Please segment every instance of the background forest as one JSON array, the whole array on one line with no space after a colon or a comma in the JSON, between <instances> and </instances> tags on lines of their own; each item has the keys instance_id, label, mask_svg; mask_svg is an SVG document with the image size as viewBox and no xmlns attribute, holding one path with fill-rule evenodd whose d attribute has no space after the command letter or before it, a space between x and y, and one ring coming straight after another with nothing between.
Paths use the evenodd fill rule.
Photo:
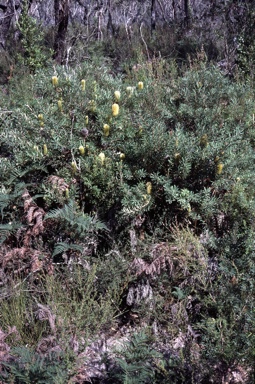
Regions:
<instances>
[{"instance_id":1,"label":"background forest","mask_svg":"<svg viewBox=\"0 0 255 384\"><path fill-rule=\"evenodd\" d=\"M255 225L255 103L254 80L255 46L253 37L255 26L254 1L228 0L138 0L54 0L1 0L0 5L0 270L0 384L23 384L42 383L162 384L255 383Z\"/></svg>"}]
</instances>

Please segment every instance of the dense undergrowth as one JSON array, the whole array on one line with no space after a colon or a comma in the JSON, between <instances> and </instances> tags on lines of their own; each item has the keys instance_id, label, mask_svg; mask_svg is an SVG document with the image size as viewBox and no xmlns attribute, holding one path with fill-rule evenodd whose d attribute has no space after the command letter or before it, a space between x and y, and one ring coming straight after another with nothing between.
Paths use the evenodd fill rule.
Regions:
<instances>
[{"instance_id":1,"label":"dense undergrowth","mask_svg":"<svg viewBox=\"0 0 255 384\"><path fill-rule=\"evenodd\" d=\"M254 287L255 267L254 240L254 194L255 98L253 86L247 81L226 78L201 55L181 71L173 61L161 59L143 60L133 69L121 75L114 74L109 63L88 61L73 68L51 66L41 69L32 75L13 76L0 99L0 211L1 215L0 286L0 370L3 383L111 383L219 383L241 376L240 382L251 383L254 375L255 315Z\"/></svg>"}]
</instances>

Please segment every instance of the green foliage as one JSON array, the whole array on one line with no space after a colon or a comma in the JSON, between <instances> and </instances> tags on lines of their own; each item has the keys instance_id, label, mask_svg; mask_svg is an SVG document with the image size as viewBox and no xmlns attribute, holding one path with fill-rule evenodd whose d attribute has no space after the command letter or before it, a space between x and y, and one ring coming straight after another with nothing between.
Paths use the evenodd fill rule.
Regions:
<instances>
[{"instance_id":1,"label":"green foliage","mask_svg":"<svg viewBox=\"0 0 255 384\"><path fill-rule=\"evenodd\" d=\"M134 334L126 346L117 352L119 357L116 360L117 366L111 378L115 380L116 383L128 384L145 383L155 383L154 378L155 378L153 366L153 362L161 357L161 355L151 347L149 337L143 332L137 333L139 334Z\"/></svg>"},{"instance_id":2,"label":"green foliage","mask_svg":"<svg viewBox=\"0 0 255 384\"><path fill-rule=\"evenodd\" d=\"M67 383L68 375L66 368L63 363L61 358L61 354L56 353L52 353L46 357L42 356L34 351L27 348L19 347L12 349L12 354L14 361L11 363L5 363L3 364L6 369L6 371L0 374L1 379L5 380L5 383L24 384L30 384L35 383L42 384Z\"/></svg>"},{"instance_id":3,"label":"green foliage","mask_svg":"<svg viewBox=\"0 0 255 384\"><path fill-rule=\"evenodd\" d=\"M110 327L116 317L133 325L132 315L138 323L157 324L162 343L178 344L172 362L161 363L173 373L164 375L155 365L154 349L144 334L134 339L120 355L117 372L112 373L120 383L156 382L157 378L182 382L190 376L194 382L203 383L210 377L214 383L220 382L220 368L215 374L211 368L222 364L231 370L239 365L251 367L254 357L253 335L254 331L254 215L255 209L254 186L254 91L250 83L227 79L201 53L200 60L195 58L181 74L172 61L156 59L151 62L143 62L124 76L115 76L105 64L84 63L75 69L59 67L38 70L34 76L11 79L8 96L1 102L10 112L0 130L1 156L1 191L0 198L2 257L1 265L6 269L4 253L15 247L40 256L44 266L52 262L51 274L40 281L42 295L36 294L37 301L49 306L58 320L55 331L66 346L72 332L85 340ZM128 306L126 299L131 287L137 298ZM138 293L145 288L151 293L138 302ZM111 104L118 102L120 112L114 117ZM60 273L52 272L59 262ZM34 279L28 282L35 291ZM85 90L81 84L81 79L86 80ZM7 318L5 327L13 325ZM114 91L120 91L119 101ZM44 277L47 270L39 269ZM180 374L183 379L173 379ZM142 80L144 87L137 87ZM52 76L58 77L54 84Z\"/></svg>"},{"instance_id":4,"label":"green foliage","mask_svg":"<svg viewBox=\"0 0 255 384\"><path fill-rule=\"evenodd\" d=\"M34 73L37 70L44 67L51 56L52 52L46 50L43 44L44 37L44 33L38 25L38 21L29 15L28 1L27 0L23 2L23 7L21 15L18 21L18 29L21 35L22 53L17 55L17 59L20 63L29 68L30 72Z\"/></svg>"},{"instance_id":5,"label":"green foliage","mask_svg":"<svg viewBox=\"0 0 255 384\"><path fill-rule=\"evenodd\" d=\"M8 330L8 327L16 327L18 333L22 341L22 345L28 345L32 346L36 345L43 335L48 329L47 324L42 322L38 322L36 314L34 310L35 304L35 299L31 297L28 293L24 288L21 281L16 281L16 285L13 287L9 287L9 294L5 300L4 296L0 301L0 313L1 311L0 320L1 327L4 330ZM13 345L21 343L17 338L13 340Z\"/></svg>"}]
</instances>

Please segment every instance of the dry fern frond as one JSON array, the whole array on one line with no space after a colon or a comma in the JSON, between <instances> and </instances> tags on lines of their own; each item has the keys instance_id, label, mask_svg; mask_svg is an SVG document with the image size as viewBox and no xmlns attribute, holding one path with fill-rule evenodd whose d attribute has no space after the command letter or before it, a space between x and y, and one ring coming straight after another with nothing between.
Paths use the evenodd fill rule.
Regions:
<instances>
[{"instance_id":1,"label":"dry fern frond","mask_svg":"<svg viewBox=\"0 0 255 384\"><path fill-rule=\"evenodd\" d=\"M39 234L44 232L44 228L43 219L45 215L45 211L42 208L38 207L36 203L35 203L27 190L25 190L22 196L24 200L24 211L26 214L27 223L28 223L30 227L26 232L25 236L24 237L24 243L25 247L29 247L31 243L31 237L34 236L38 236Z\"/></svg>"},{"instance_id":2,"label":"dry fern frond","mask_svg":"<svg viewBox=\"0 0 255 384\"><path fill-rule=\"evenodd\" d=\"M43 305L39 303L37 303L38 309L36 312L36 314L37 318L41 321L44 320L48 320L51 330L54 335L56 334L56 324L55 326L56 315L54 315L48 306Z\"/></svg>"},{"instance_id":3,"label":"dry fern frond","mask_svg":"<svg viewBox=\"0 0 255 384\"><path fill-rule=\"evenodd\" d=\"M161 243L154 245L149 255L154 259L151 263L147 263L147 262L140 258L135 258L131 265L131 270L136 272L135 273L137 277L144 273L149 276L153 276L160 275L161 271L165 271L168 270L170 274L172 274L174 265L173 262L173 252L178 250L176 247L170 246L166 243Z\"/></svg>"},{"instance_id":4,"label":"dry fern frond","mask_svg":"<svg viewBox=\"0 0 255 384\"><path fill-rule=\"evenodd\" d=\"M57 189L59 191L63 192L67 189L69 188L69 184L67 184L63 178L53 175L48 178L47 182L52 185L53 189Z\"/></svg>"},{"instance_id":5,"label":"dry fern frond","mask_svg":"<svg viewBox=\"0 0 255 384\"><path fill-rule=\"evenodd\" d=\"M2 269L13 270L15 274L19 273L25 270L29 273L39 271L43 269L43 268L47 270L52 267L49 265L51 264L50 255L37 250L32 249L28 247L22 247L20 248L15 248L10 250L5 253L0 252L0 265Z\"/></svg>"},{"instance_id":6,"label":"dry fern frond","mask_svg":"<svg viewBox=\"0 0 255 384\"><path fill-rule=\"evenodd\" d=\"M15 338L17 341L20 340L20 336L15 326L11 327L7 327L9 328L7 332L4 332L0 327L0 374L2 370L2 368L1 363L8 362L11 357L10 353L11 349L11 348L5 341L5 340L9 335L13 334L16 336Z\"/></svg>"}]
</instances>

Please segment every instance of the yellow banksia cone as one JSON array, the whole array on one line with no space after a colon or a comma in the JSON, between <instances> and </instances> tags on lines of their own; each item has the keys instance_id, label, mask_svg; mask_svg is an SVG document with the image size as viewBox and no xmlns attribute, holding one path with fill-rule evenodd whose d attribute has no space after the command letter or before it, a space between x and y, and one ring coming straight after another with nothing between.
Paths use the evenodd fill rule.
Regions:
<instances>
[{"instance_id":1,"label":"yellow banksia cone","mask_svg":"<svg viewBox=\"0 0 255 384\"><path fill-rule=\"evenodd\" d=\"M200 144L201 148L205 148L208 144L208 139L207 134L205 134L201 137L200 142Z\"/></svg>"},{"instance_id":2,"label":"yellow banksia cone","mask_svg":"<svg viewBox=\"0 0 255 384\"><path fill-rule=\"evenodd\" d=\"M141 126L139 126L138 131L138 136L141 136L143 132L143 127Z\"/></svg>"},{"instance_id":3,"label":"yellow banksia cone","mask_svg":"<svg viewBox=\"0 0 255 384\"><path fill-rule=\"evenodd\" d=\"M81 82L81 87L82 91L85 91L86 86L86 82L85 79L82 79Z\"/></svg>"},{"instance_id":4,"label":"yellow banksia cone","mask_svg":"<svg viewBox=\"0 0 255 384\"><path fill-rule=\"evenodd\" d=\"M138 84L138 89L141 90L144 88L144 85L142 81L139 81Z\"/></svg>"},{"instance_id":5,"label":"yellow banksia cone","mask_svg":"<svg viewBox=\"0 0 255 384\"><path fill-rule=\"evenodd\" d=\"M121 96L120 91L115 91L114 94L116 102L117 101L119 101Z\"/></svg>"},{"instance_id":6,"label":"yellow banksia cone","mask_svg":"<svg viewBox=\"0 0 255 384\"><path fill-rule=\"evenodd\" d=\"M72 161L71 164L72 169L75 173L77 170L77 165L75 161Z\"/></svg>"},{"instance_id":7,"label":"yellow banksia cone","mask_svg":"<svg viewBox=\"0 0 255 384\"><path fill-rule=\"evenodd\" d=\"M89 103L89 109L91 112L95 112L96 110L96 104L95 100L90 100Z\"/></svg>"},{"instance_id":8,"label":"yellow banksia cone","mask_svg":"<svg viewBox=\"0 0 255 384\"><path fill-rule=\"evenodd\" d=\"M179 154L178 152L174 154L174 158L176 163L178 164L181 158L180 152Z\"/></svg>"},{"instance_id":9,"label":"yellow banksia cone","mask_svg":"<svg viewBox=\"0 0 255 384\"><path fill-rule=\"evenodd\" d=\"M105 155L102 151L98 156L98 157L100 160L102 165L104 165L105 161Z\"/></svg>"},{"instance_id":10,"label":"yellow banksia cone","mask_svg":"<svg viewBox=\"0 0 255 384\"><path fill-rule=\"evenodd\" d=\"M220 175L222 172L224 165L225 164L219 163L218 163L216 167L216 174Z\"/></svg>"},{"instance_id":11,"label":"yellow banksia cone","mask_svg":"<svg viewBox=\"0 0 255 384\"><path fill-rule=\"evenodd\" d=\"M63 107L63 102L61 98L59 101L58 99L57 105L58 103L58 108L62 113Z\"/></svg>"},{"instance_id":12,"label":"yellow banksia cone","mask_svg":"<svg viewBox=\"0 0 255 384\"><path fill-rule=\"evenodd\" d=\"M152 183L151 182L147 182L146 185L146 190L148 195L150 195L152 191Z\"/></svg>"},{"instance_id":13,"label":"yellow banksia cone","mask_svg":"<svg viewBox=\"0 0 255 384\"><path fill-rule=\"evenodd\" d=\"M89 119L87 115L85 117L85 125L88 125L89 121Z\"/></svg>"},{"instance_id":14,"label":"yellow banksia cone","mask_svg":"<svg viewBox=\"0 0 255 384\"><path fill-rule=\"evenodd\" d=\"M129 97L131 97L133 93L134 89L132 86L128 86L126 89L127 92Z\"/></svg>"},{"instance_id":15,"label":"yellow banksia cone","mask_svg":"<svg viewBox=\"0 0 255 384\"><path fill-rule=\"evenodd\" d=\"M43 114L38 114L38 119L39 121L43 121Z\"/></svg>"},{"instance_id":16,"label":"yellow banksia cone","mask_svg":"<svg viewBox=\"0 0 255 384\"><path fill-rule=\"evenodd\" d=\"M52 76L52 83L55 88L58 84L58 77L56 76Z\"/></svg>"},{"instance_id":17,"label":"yellow banksia cone","mask_svg":"<svg viewBox=\"0 0 255 384\"><path fill-rule=\"evenodd\" d=\"M125 158L125 154L124 153L120 153L120 160L124 160Z\"/></svg>"},{"instance_id":18,"label":"yellow banksia cone","mask_svg":"<svg viewBox=\"0 0 255 384\"><path fill-rule=\"evenodd\" d=\"M105 136L109 136L110 128L111 127L107 124L104 124L103 128L104 134Z\"/></svg>"},{"instance_id":19,"label":"yellow banksia cone","mask_svg":"<svg viewBox=\"0 0 255 384\"><path fill-rule=\"evenodd\" d=\"M79 147L79 151L81 155L84 155L85 154L85 150L84 146L80 145Z\"/></svg>"},{"instance_id":20,"label":"yellow banksia cone","mask_svg":"<svg viewBox=\"0 0 255 384\"><path fill-rule=\"evenodd\" d=\"M45 143L43 146L43 154L46 156L48 153L47 145Z\"/></svg>"},{"instance_id":21,"label":"yellow banksia cone","mask_svg":"<svg viewBox=\"0 0 255 384\"><path fill-rule=\"evenodd\" d=\"M65 197L68 198L69 198L69 190L70 189L66 188L65 193Z\"/></svg>"},{"instance_id":22,"label":"yellow banksia cone","mask_svg":"<svg viewBox=\"0 0 255 384\"><path fill-rule=\"evenodd\" d=\"M45 125L43 121L40 121L40 127L42 127L43 129L44 125Z\"/></svg>"},{"instance_id":23,"label":"yellow banksia cone","mask_svg":"<svg viewBox=\"0 0 255 384\"><path fill-rule=\"evenodd\" d=\"M114 117L118 116L119 112L119 105L116 103L115 102L112 106L112 114Z\"/></svg>"}]
</instances>

